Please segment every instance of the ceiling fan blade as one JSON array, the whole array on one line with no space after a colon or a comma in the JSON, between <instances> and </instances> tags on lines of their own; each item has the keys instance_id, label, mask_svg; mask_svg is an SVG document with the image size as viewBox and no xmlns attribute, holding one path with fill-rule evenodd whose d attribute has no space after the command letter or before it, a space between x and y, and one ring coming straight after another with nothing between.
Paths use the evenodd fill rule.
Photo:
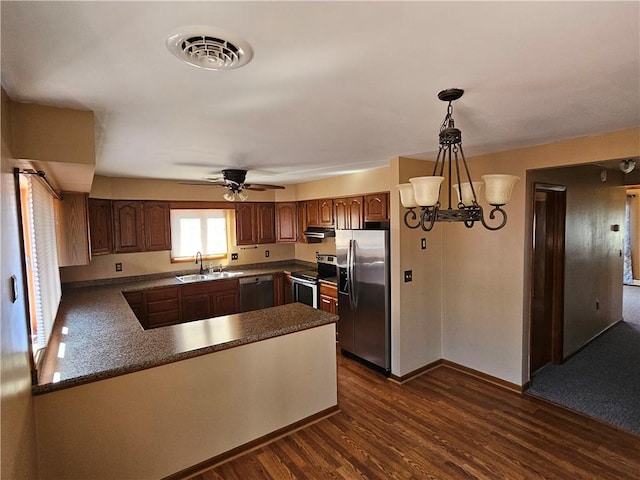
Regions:
<instances>
[{"instance_id":1,"label":"ceiling fan blade","mask_svg":"<svg viewBox=\"0 0 640 480\"><path fill-rule=\"evenodd\" d=\"M261 186L255 185L243 185L241 189L244 190L258 191L262 191L267 190Z\"/></svg>"},{"instance_id":2,"label":"ceiling fan blade","mask_svg":"<svg viewBox=\"0 0 640 480\"><path fill-rule=\"evenodd\" d=\"M215 182L203 180L204 181L181 181L177 183L181 184L190 185L211 186L226 186L225 182Z\"/></svg>"},{"instance_id":3,"label":"ceiling fan blade","mask_svg":"<svg viewBox=\"0 0 640 480\"><path fill-rule=\"evenodd\" d=\"M244 184L243 188L247 188L248 189L252 187L258 187L263 190L266 189L285 189L285 186L266 184L261 184L251 183L249 184Z\"/></svg>"}]
</instances>

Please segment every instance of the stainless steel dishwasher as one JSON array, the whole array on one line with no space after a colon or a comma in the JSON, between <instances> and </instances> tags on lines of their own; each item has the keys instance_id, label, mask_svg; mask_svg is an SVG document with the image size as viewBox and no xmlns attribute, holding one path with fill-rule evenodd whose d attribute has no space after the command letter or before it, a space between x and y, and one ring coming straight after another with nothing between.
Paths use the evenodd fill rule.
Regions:
<instances>
[{"instance_id":1,"label":"stainless steel dishwasher","mask_svg":"<svg viewBox=\"0 0 640 480\"><path fill-rule=\"evenodd\" d=\"M273 275L259 275L261 276L245 277L239 279L240 291L240 308L241 312L245 312L274 306L273 297Z\"/></svg>"}]
</instances>

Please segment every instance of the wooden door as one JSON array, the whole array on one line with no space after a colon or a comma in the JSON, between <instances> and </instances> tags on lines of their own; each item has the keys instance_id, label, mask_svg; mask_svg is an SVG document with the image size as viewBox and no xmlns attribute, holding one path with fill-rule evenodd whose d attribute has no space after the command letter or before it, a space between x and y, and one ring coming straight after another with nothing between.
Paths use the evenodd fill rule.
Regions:
<instances>
[{"instance_id":1,"label":"wooden door","mask_svg":"<svg viewBox=\"0 0 640 480\"><path fill-rule=\"evenodd\" d=\"M276 205L276 241L279 243L296 242L297 238L297 226L298 222L297 211L297 202L278 202Z\"/></svg>"},{"instance_id":2,"label":"wooden door","mask_svg":"<svg viewBox=\"0 0 640 480\"><path fill-rule=\"evenodd\" d=\"M88 203L89 227L90 232L91 254L98 255L111 254L113 251L113 244L112 240L113 236L112 207L111 200L89 198Z\"/></svg>"},{"instance_id":3,"label":"wooden door","mask_svg":"<svg viewBox=\"0 0 640 480\"><path fill-rule=\"evenodd\" d=\"M144 204L144 222L145 244L145 250L150 251L167 250L171 250L170 219L170 211L168 202L158 202L146 201Z\"/></svg>"},{"instance_id":4,"label":"wooden door","mask_svg":"<svg viewBox=\"0 0 640 480\"><path fill-rule=\"evenodd\" d=\"M550 362L560 364L563 360L564 266L564 237L566 206L566 186L535 185L533 217L533 237L530 330L530 369L531 375Z\"/></svg>"},{"instance_id":5,"label":"wooden door","mask_svg":"<svg viewBox=\"0 0 640 480\"><path fill-rule=\"evenodd\" d=\"M114 249L115 253L139 252L144 250L143 225L143 203L132 201L113 201L113 208L114 234Z\"/></svg>"}]
</instances>

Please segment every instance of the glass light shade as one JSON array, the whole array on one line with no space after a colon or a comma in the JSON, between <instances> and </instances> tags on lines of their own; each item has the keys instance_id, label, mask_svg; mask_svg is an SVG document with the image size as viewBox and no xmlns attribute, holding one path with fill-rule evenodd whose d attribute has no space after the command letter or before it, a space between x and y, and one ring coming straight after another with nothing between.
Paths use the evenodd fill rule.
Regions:
<instances>
[{"instance_id":1,"label":"glass light shade","mask_svg":"<svg viewBox=\"0 0 640 480\"><path fill-rule=\"evenodd\" d=\"M438 176L425 176L423 177L414 177L409 180L413 187L416 202L421 206L433 206L438 202L439 198L440 186L444 179L444 177Z\"/></svg>"},{"instance_id":2,"label":"glass light shade","mask_svg":"<svg viewBox=\"0 0 640 480\"><path fill-rule=\"evenodd\" d=\"M223 194L223 198L228 201L230 202L234 201L234 194L230 192L227 192Z\"/></svg>"},{"instance_id":3,"label":"glass light shade","mask_svg":"<svg viewBox=\"0 0 640 480\"><path fill-rule=\"evenodd\" d=\"M400 192L401 203L404 208L413 208L418 206L418 205L415 199L413 187L411 183L403 183L403 184L396 185Z\"/></svg>"},{"instance_id":4,"label":"glass light shade","mask_svg":"<svg viewBox=\"0 0 640 480\"><path fill-rule=\"evenodd\" d=\"M511 197L513 187L520 177L512 175L500 174L482 175L482 178L486 184L485 193L485 197L488 203L492 205L504 205L508 203Z\"/></svg>"},{"instance_id":5,"label":"glass light shade","mask_svg":"<svg viewBox=\"0 0 640 480\"><path fill-rule=\"evenodd\" d=\"M466 206L472 206L474 199L473 191L469 182L465 182L460 184L462 196L458 188L458 184L456 182L453 186L458 196L458 200ZM483 186L483 182L473 182L473 189L475 190L476 200L479 196L481 190Z\"/></svg>"}]
</instances>

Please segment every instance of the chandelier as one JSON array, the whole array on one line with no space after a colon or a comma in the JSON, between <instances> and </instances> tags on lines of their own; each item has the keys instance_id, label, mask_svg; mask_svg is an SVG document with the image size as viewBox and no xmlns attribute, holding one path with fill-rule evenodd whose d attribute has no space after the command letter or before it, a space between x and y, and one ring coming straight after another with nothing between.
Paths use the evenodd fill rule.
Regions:
<instances>
[{"instance_id":1,"label":"chandelier","mask_svg":"<svg viewBox=\"0 0 640 480\"><path fill-rule=\"evenodd\" d=\"M447 113L439 131L439 149L432 176L410 178L408 183L398 185L402 204L406 209L404 220L405 225L413 230L420 227L425 231L430 231L436 222L463 222L467 228L471 228L477 221L489 230L498 230L505 226L507 221L507 214L502 208L510 199L513 187L519 176L496 174L482 176L483 182L472 180L462 148L461 131L455 127L452 102L460 98L465 91L461 89L448 89L439 92L438 98L448 103ZM448 207L443 209L440 200L440 188L444 178L445 162L448 166ZM489 219L493 221L491 226L485 220L483 208L478 202L478 195L484 185L485 189L485 199L493 207L489 214ZM456 208L452 208L452 190L456 191L457 199ZM453 170L455 170L455 183L453 179Z\"/></svg>"}]
</instances>

